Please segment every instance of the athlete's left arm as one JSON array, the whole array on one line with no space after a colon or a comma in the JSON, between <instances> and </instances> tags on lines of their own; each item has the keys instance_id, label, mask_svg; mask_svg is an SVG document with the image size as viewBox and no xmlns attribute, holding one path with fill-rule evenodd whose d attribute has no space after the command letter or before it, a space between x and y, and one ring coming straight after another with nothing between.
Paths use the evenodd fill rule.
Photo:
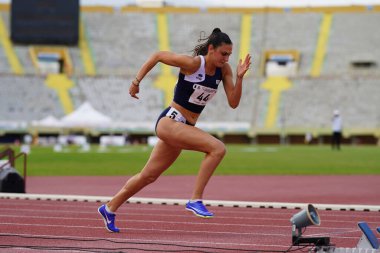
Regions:
<instances>
[{"instance_id":1,"label":"athlete's left arm","mask_svg":"<svg viewBox=\"0 0 380 253\"><path fill-rule=\"evenodd\" d=\"M237 68L236 78L235 85L233 81L233 76L231 67L228 63L224 64L224 65L222 69L223 79L223 83L225 91L227 96L228 102L231 108L237 108L240 102L242 91L242 82L245 74L248 70L250 66L251 62L251 57L248 53L243 63L241 59L240 58Z\"/></svg>"}]
</instances>

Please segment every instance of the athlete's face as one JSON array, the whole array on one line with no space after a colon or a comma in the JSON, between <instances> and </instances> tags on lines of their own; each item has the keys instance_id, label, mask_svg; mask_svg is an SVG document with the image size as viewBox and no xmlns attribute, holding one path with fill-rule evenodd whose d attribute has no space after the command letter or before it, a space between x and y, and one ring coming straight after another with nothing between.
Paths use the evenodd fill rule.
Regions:
<instances>
[{"instance_id":1,"label":"athlete's face","mask_svg":"<svg viewBox=\"0 0 380 253\"><path fill-rule=\"evenodd\" d=\"M217 67L222 67L225 63L229 61L229 58L232 53L232 48L233 48L232 44L227 44L223 43L223 44L215 48L212 48L212 50L214 58L214 62Z\"/></svg>"}]
</instances>

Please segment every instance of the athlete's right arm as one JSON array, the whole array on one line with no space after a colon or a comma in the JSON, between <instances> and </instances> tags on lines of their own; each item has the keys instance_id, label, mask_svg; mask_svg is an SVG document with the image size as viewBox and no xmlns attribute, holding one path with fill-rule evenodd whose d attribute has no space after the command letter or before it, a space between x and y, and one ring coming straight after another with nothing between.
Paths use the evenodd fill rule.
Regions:
<instances>
[{"instance_id":1,"label":"athlete's right arm","mask_svg":"<svg viewBox=\"0 0 380 253\"><path fill-rule=\"evenodd\" d=\"M182 55L166 51L160 51L151 55L148 59L142 66L138 72L135 79L130 86L129 92L132 97L137 98L136 94L139 93L139 83L152 68L159 62L172 66L180 68L182 73L193 73L199 68L200 64L200 57L195 57L184 55Z\"/></svg>"},{"instance_id":2,"label":"athlete's right arm","mask_svg":"<svg viewBox=\"0 0 380 253\"><path fill-rule=\"evenodd\" d=\"M182 55L166 51L160 51L151 55L148 59L142 66L138 72L136 76L139 80L143 79L146 74L159 62L163 63L170 66L179 67L182 71L187 72L191 71L195 72L199 68L200 62L199 57L194 57L186 55Z\"/></svg>"}]
</instances>

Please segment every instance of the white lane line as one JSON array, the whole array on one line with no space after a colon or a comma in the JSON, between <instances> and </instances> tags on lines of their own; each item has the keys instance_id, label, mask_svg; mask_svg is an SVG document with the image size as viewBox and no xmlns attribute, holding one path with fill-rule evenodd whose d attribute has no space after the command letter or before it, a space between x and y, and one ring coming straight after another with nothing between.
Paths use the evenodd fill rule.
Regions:
<instances>
[{"instance_id":1,"label":"white lane line","mask_svg":"<svg viewBox=\"0 0 380 253\"><path fill-rule=\"evenodd\" d=\"M69 195L38 194L9 193L1 193L0 198L17 199L46 200L80 201L93 202L108 202L112 197L100 196ZM209 200L205 200L204 203L210 206L236 207L249 208L269 208L292 209L303 209L307 207L308 203L292 203L270 202L259 202L237 201ZM354 211L373 211L380 212L380 205L363 205L341 204L312 204L319 210L340 210L345 211L349 210ZM133 197L128 200L128 203L158 204L163 205L185 205L188 200L186 199L176 199L154 198L143 198Z\"/></svg>"},{"instance_id":2,"label":"white lane line","mask_svg":"<svg viewBox=\"0 0 380 253\"><path fill-rule=\"evenodd\" d=\"M341 222L348 222L341 219L344 217L351 218L349 219L356 218L364 217L367 219L372 218L376 218L380 219L380 216L374 212L366 212L358 211L354 213L350 211L346 212L336 211L324 211L321 216L323 216L325 221L327 217L333 218L334 217L339 217L339 220L330 220L328 221ZM140 212L143 211L166 212L178 212L178 210L184 207L179 205L177 209L173 209L173 206L162 205L159 210L155 209L152 205L139 206L139 204L131 204L133 205L122 206L120 209L120 214L125 212L129 214L131 210ZM25 206L29 208L36 207L57 207L57 203L55 201L47 200L30 200L32 201L36 201L36 204L21 202L15 202L21 200L19 199L7 199L2 201L11 200L13 202L7 202L5 205L9 207L14 206ZM260 211L264 209L250 208L222 208L218 210L218 214L238 213L240 215L244 214L255 215L268 215L268 211ZM278 210L272 209L265 209L274 211L269 214L272 216L289 216L290 214L294 214L295 210L291 209L282 209L280 213ZM78 208L78 202L59 202L59 207L66 208ZM91 210L94 208L87 206L83 206L79 208L83 210L86 209ZM22 199L24 201L30 201L26 199ZM92 203L90 202L82 202L85 203ZM139 207L134 207L136 205Z\"/></svg>"}]
</instances>

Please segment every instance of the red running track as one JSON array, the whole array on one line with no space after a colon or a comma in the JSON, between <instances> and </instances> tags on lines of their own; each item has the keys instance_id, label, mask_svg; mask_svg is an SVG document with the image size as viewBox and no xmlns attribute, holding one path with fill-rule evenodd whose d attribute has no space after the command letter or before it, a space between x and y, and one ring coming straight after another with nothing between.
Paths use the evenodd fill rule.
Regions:
<instances>
[{"instance_id":1,"label":"red running track","mask_svg":"<svg viewBox=\"0 0 380 253\"><path fill-rule=\"evenodd\" d=\"M121 233L115 234L106 231L96 209L102 203L10 199L0 198L0 252L179 252L275 252L288 250L291 244L291 231L290 218L300 210L288 209L209 207L217 216L212 219L202 219L185 210L183 206L136 204L126 204L119 209L117 215L117 224L121 229ZM256 201L271 202L349 204L380 205L380 176L370 176L213 176L206 190L205 198L211 200ZM27 193L88 195L93 196L112 196L124 183L127 177L27 177ZM318 211L322 222L321 226L310 226L304 234L308 236L330 236L332 243L339 247L355 247L361 235L356 223L366 221L371 228L380 227L380 212L344 211ZM139 193L136 197L182 198L186 200L191 193L195 178L190 176L163 176ZM290 249L302 252L296 248Z\"/></svg>"},{"instance_id":2,"label":"red running track","mask_svg":"<svg viewBox=\"0 0 380 253\"><path fill-rule=\"evenodd\" d=\"M324 176L213 176L208 185L205 192L204 199L211 200L246 201L267 202L310 203L347 204L380 205L380 175L359 175L351 176L347 175L333 176ZM100 196L113 196L124 184L129 177L123 176L95 177L97 176L78 176L74 177L27 177L27 193L54 194L66 194ZM188 199L192 192L195 180L195 176L161 176L157 181L149 185L135 196L140 197L184 199Z\"/></svg>"},{"instance_id":3,"label":"red running track","mask_svg":"<svg viewBox=\"0 0 380 253\"><path fill-rule=\"evenodd\" d=\"M246 208L211 207L211 211L215 212L216 216L211 219L202 219L185 210L183 206L132 204L123 205L118 212L116 224L121 228L121 232L117 234L107 232L97 212L100 203L92 202L75 202L8 199L0 199L0 247L9 246L10 248L0 250L0 252L152 252L165 252L274 252L287 250L291 244L291 228L289 218L301 210ZM339 247L355 247L362 233L357 229L357 222L366 221L372 228L380 225L380 212L340 211L318 211L322 222L321 226L310 226L304 234L308 236L330 236L332 243Z\"/></svg>"}]
</instances>

